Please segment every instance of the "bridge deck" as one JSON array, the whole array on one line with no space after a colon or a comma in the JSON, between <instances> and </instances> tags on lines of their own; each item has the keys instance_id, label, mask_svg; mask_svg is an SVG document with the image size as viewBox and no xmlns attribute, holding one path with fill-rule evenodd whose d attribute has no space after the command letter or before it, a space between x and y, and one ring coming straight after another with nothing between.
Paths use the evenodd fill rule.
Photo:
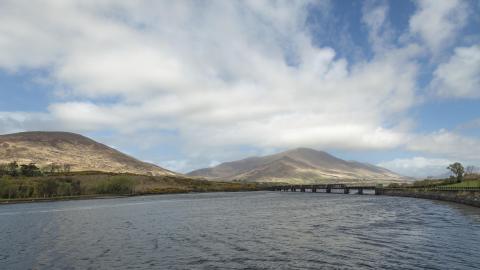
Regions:
<instances>
[{"instance_id":1,"label":"bridge deck","mask_svg":"<svg viewBox=\"0 0 480 270\"><path fill-rule=\"evenodd\" d=\"M314 193L320 191L320 193L323 189L325 193L331 193L332 190L343 190L343 194L349 194L351 190L356 190L358 194L364 194L363 191L366 190L371 190L375 191L375 195L379 195L383 193L384 190L389 190L404 189L408 190L413 189L431 191L454 191L458 192L462 191L469 192L480 192L480 188L476 187L444 187L440 186L430 187L418 187L410 186L412 187L389 188L385 188L381 186L365 185L357 185L335 184L313 184L311 185L282 185L269 187L268 190L277 191L289 191L296 192L298 189L302 192L306 192L307 190Z\"/></svg>"},{"instance_id":2,"label":"bridge deck","mask_svg":"<svg viewBox=\"0 0 480 270\"><path fill-rule=\"evenodd\" d=\"M325 190L325 193L331 193L332 190L343 190L343 193L348 194L350 193L350 190L357 190L359 194L363 194L363 190L374 190L375 194L379 194L377 186L365 185L354 185L350 186L343 184L313 184L311 185L283 185L270 187L270 190L275 191L290 191L294 192L298 190L302 192L306 192L308 190L312 192L316 192L319 190Z\"/></svg>"}]
</instances>

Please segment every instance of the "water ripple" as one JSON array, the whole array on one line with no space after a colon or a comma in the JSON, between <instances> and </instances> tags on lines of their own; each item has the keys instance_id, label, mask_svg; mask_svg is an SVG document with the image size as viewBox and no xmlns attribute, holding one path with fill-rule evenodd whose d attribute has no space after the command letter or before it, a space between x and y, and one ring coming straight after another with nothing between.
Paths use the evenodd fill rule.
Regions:
<instances>
[{"instance_id":1,"label":"water ripple","mask_svg":"<svg viewBox=\"0 0 480 270\"><path fill-rule=\"evenodd\" d=\"M0 207L0 269L250 269L478 269L480 249L480 209L455 204L408 198L330 194L255 192L251 193L221 193L154 196L117 199L10 205Z\"/></svg>"}]
</instances>

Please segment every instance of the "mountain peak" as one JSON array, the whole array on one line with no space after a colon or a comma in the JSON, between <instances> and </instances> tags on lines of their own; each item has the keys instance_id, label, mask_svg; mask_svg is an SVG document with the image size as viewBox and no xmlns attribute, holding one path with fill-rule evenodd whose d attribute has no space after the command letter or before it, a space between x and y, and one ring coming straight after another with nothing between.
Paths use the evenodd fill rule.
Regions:
<instances>
[{"instance_id":1,"label":"mountain peak","mask_svg":"<svg viewBox=\"0 0 480 270\"><path fill-rule=\"evenodd\" d=\"M300 153L304 154L313 153L323 153L328 154L325 152L321 151L310 148L302 147L298 147L293 149L287 150L281 153Z\"/></svg>"},{"instance_id":2,"label":"mountain peak","mask_svg":"<svg viewBox=\"0 0 480 270\"><path fill-rule=\"evenodd\" d=\"M296 148L279 153L280 154L290 155L293 154L304 155L308 155L323 156L328 157L335 158L335 157L328 153L324 151L312 149L313 148L299 147L297 148Z\"/></svg>"},{"instance_id":3,"label":"mountain peak","mask_svg":"<svg viewBox=\"0 0 480 270\"><path fill-rule=\"evenodd\" d=\"M85 143L89 144L96 143L95 141L89 138L79 134L69 132L55 131L26 131L28 132L23 132L1 135L0 136L0 140L28 141L33 142L52 142L59 141L70 142Z\"/></svg>"},{"instance_id":4,"label":"mountain peak","mask_svg":"<svg viewBox=\"0 0 480 270\"><path fill-rule=\"evenodd\" d=\"M66 137L80 137L87 138L84 136L76 133L61 131L25 131L23 132L22 132L7 134L0 135L0 137L40 137L44 138L61 137L59 136Z\"/></svg>"}]
</instances>

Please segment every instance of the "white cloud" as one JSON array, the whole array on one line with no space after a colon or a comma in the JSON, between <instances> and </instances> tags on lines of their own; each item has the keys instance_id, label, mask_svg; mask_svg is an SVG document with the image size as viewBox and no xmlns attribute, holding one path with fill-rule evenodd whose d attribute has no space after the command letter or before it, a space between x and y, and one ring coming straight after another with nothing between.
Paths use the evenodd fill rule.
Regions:
<instances>
[{"instance_id":1,"label":"white cloud","mask_svg":"<svg viewBox=\"0 0 480 270\"><path fill-rule=\"evenodd\" d=\"M421 135L415 135L407 145L408 150L434 154L452 158L450 159L480 161L480 140L475 137L468 137L449 131L443 129L432 133Z\"/></svg>"},{"instance_id":2,"label":"white cloud","mask_svg":"<svg viewBox=\"0 0 480 270\"><path fill-rule=\"evenodd\" d=\"M168 129L177 130L186 143L200 148L204 146L245 145L268 147L287 147L299 145L364 149L380 149L396 147L404 141L405 131L398 123L406 120L403 115L414 102L417 65L413 60L419 47L411 46L392 50L368 62L352 63L337 57L334 50L327 47L319 48L312 45L310 34L304 29L307 1L243 2L215 1L200 5L189 2L160 2L161 8L142 2L134 5L128 2L109 1L100 3L93 1L48 1L44 4L4 0L0 9L0 33L4 40L0 44L0 67L10 70L43 68L49 70L48 79L67 100L49 105L49 115L65 128L71 130L87 130L110 129L132 132L150 129ZM286 60L290 53L299 59L298 67L289 65ZM115 97L114 103L101 103L104 97ZM369 23L375 29L381 28L382 20Z\"/></svg>"},{"instance_id":3,"label":"white cloud","mask_svg":"<svg viewBox=\"0 0 480 270\"><path fill-rule=\"evenodd\" d=\"M400 159L396 159L389 161L385 161L378 164L378 166L381 166L398 173L409 176L414 177L426 177L430 176L437 177L442 175L448 172L446 168L449 164L453 163L451 160L438 158L413 157L411 158Z\"/></svg>"},{"instance_id":4,"label":"white cloud","mask_svg":"<svg viewBox=\"0 0 480 270\"><path fill-rule=\"evenodd\" d=\"M0 1L0 68L12 72L27 70L40 70L60 98L50 104L45 113L0 113L1 133L35 128L80 131L112 130L116 133L140 136L166 130L175 133L175 144L187 150L185 159L196 160L200 155L210 160L223 160L246 155L241 146L259 149L275 149L300 146L346 149L392 149L407 144L412 150L429 152L436 146L428 147L428 136L416 138L416 142L410 142L408 110L415 104L419 64L416 59L423 49L418 45L408 44L403 47L392 46L392 33L387 18L388 6L380 5L364 10L363 21L368 28L370 41L375 48L373 57L352 62L340 57L333 48L315 46L305 24L309 1L210 1L200 4L184 1ZM419 34L433 50L439 49L465 23L460 19L452 19L450 14L465 15L460 2L439 3L440 8L423 0L410 23L412 31ZM447 83L450 67L465 60L461 50L438 73ZM191 167L191 161L169 161L168 165L179 169ZM425 17L433 16L434 25ZM328 9L328 2L320 7ZM293 64L286 59L296 59Z\"/></svg>"},{"instance_id":5,"label":"white cloud","mask_svg":"<svg viewBox=\"0 0 480 270\"><path fill-rule=\"evenodd\" d=\"M441 176L447 173L446 167L453 162L461 162L465 165L474 165L478 166L480 163L480 140L475 137L468 137L452 131L442 129L431 133L423 134L410 134L406 140L405 147L409 151L442 158L433 158L420 156L409 158L397 159L381 162L378 165L399 173L405 175L414 177Z\"/></svg>"},{"instance_id":6,"label":"white cloud","mask_svg":"<svg viewBox=\"0 0 480 270\"><path fill-rule=\"evenodd\" d=\"M393 31L388 20L388 16L389 8L386 2L378 3L371 1L365 1L362 11L362 22L366 25L369 32L369 40L372 45L373 50L378 53L384 53L393 48L392 42L393 40Z\"/></svg>"},{"instance_id":7,"label":"white cloud","mask_svg":"<svg viewBox=\"0 0 480 270\"><path fill-rule=\"evenodd\" d=\"M17 132L28 130L52 130L55 126L50 115L46 113L39 113L17 112L4 112L0 111L0 133L4 133Z\"/></svg>"},{"instance_id":8,"label":"white cloud","mask_svg":"<svg viewBox=\"0 0 480 270\"><path fill-rule=\"evenodd\" d=\"M191 165L188 160L168 160L162 162L162 166L176 172L187 172Z\"/></svg>"},{"instance_id":9,"label":"white cloud","mask_svg":"<svg viewBox=\"0 0 480 270\"><path fill-rule=\"evenodd\" d=\"M468 5L467 1L457 0L438 1L436 0L419 0L416 2L418 8L415 14L410 19L410 32L420 36L434 54L438 53L440 50L453 43L460 29L464 27L468 19Z\"/></svg>"},{"instance_id":10,"label":"white cloud","mask_svg":"<svg viewBox=\"0 0 480 270\"><path fill-rule=\"evenodd\" d=\"M434 73L434 77L431 83L430 87L433 92L442 97L476 98L480 97L480 45L476 45L469 47L462 47L456 48L454 53L447 62L438 66Z\"/></svg>"}]
</instances>

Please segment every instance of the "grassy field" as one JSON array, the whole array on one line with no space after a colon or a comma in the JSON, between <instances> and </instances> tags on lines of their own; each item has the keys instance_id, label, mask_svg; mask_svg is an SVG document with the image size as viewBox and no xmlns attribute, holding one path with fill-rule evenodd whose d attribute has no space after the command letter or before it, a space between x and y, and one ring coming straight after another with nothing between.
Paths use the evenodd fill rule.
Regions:
<instances>
[{"instance_id":1,"label":"grassy field","mask_svg":"<svg viewBox=\"0 0 480 270\"><path fill-rule=\"evenodd\" d=\"M61 175L55 175L32 177L9 177L5 176L0 179L0 202L15 200L40 199L62 199L110 195L133 195L156 194L198 192L233 191L243 191L258 190L262 189L263 185L257 183L221 182L217 182L195 179L179 176L149 176L129 174L121 174L94 172L81 172L77 173L69 173Z\"/></svg>"},{"instance_id":2,"label":"grassy field","mask_svg":"<svg viewBox=\"0 0 480 270\"><path fill-rule=\"evenodd\" d=\"M423 188L446 187L476 187L480 188L480 174L473 174L471 175L466 175L462 182L458 183L457 179L453 178L439 179L431 179L419 180L409 184L396 184L396 183L388 185L387 187L394 188Z\"/></svg>"},{"instance_id":3,"label":"grassy field","mask_svg":"<svg viewBox=\"0 0 480 270\"><path fill-rule=\"evenodd\" d=\"M445 186L452 187L475 187L480 188L480 179L475 179L477 180L466 180L460 183L458 183L447 185Z\"/></svg>"}]
</instances>

